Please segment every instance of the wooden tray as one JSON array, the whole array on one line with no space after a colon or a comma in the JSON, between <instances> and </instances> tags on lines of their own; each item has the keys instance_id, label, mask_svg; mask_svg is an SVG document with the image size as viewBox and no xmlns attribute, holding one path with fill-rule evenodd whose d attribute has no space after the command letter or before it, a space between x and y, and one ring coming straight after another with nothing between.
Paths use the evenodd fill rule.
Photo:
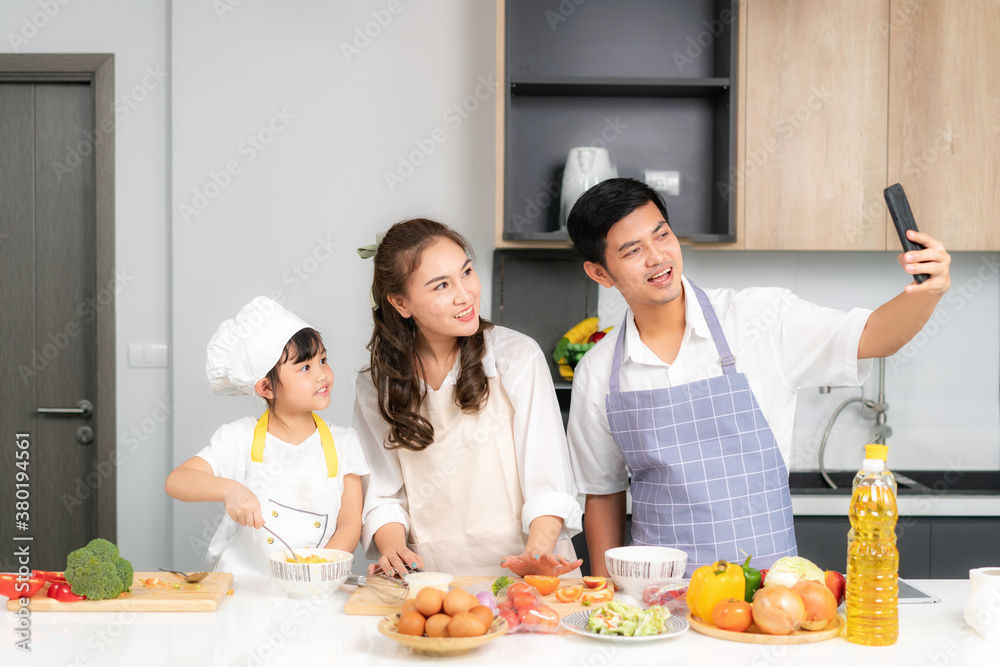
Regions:
<instances>
[{"instance_id":1,"label":"wooden tray","mask_svg":"<svg viewBox=\"0 0 1000 667\"><path fill-rule=\"evenodd\" d=\"M386 616L400 612L402 607L402 601L395 603L389 603L380 599L371 591L359 586L350 596L345 605L344 610L347 615L369 615ZM565 603L557 601L553 593L542 598L545 603L559 614L560 618L579 611L600 608L601 604L585 607L579 602ZM479 584L490 584L497 578L486 576L455 576L451 588L463 588ZM582 578L563 578L559 588L582 584ZM515 581L523 581L523 578L511 577ZM589 590L584 585L584 591Z\"/></svg>"},{"instance_id":2,"label":"wooden tray","mask_svg":"<svg viewBox=\"0 0 1000 667\"><path fill-rule=\"evenodd\" d=\"M131 591L115 599L103 600L85 600L74 602L63 602L47 597L48 583L34 596L29 601L28 610L33 611L84 612L115 612L124 611L147 612L192 612L215 611L220 601L225 597L233 582L233 573L211 573L203 580L195 584L182 583L179 588L172 588L173 584L182 581L177 575L160 572L142 572L134 574ZM148 578L156 578L171 586L147 588L141 581ZM7 600L6 608L11 611L19 610L19 600Z\"/></svg>"},{"instance_id":3,"label":"wooden tray","mask_svg":"<svg viewBox=\"0 0 1000 667\"><path fill-rule=\"evenodd\" d=\"M743 633L723 630L694 616L689 612L686 617L693 631L713 637L738 642L758 644L803 644L824 641L840 635L846 626L846 622L843 617L838 614L831 625L820 631L810 631L798 630L789 635L770 635L762 633L754 624L747 631Z\"/></svg>"}]
</instances>

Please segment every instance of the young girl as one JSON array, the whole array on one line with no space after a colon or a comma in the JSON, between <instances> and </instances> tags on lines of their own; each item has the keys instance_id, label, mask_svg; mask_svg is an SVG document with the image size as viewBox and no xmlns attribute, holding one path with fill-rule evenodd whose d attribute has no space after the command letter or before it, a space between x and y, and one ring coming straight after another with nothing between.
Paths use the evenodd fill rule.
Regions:
<instances>
[{"instance_id":1,"label":"young girl","mask_svg":"<svg viewBox=\"0 0 1000 667\"><path fill-rule=\"evenodd\" d=\"M269 405L260 419L248 417L218 428L209 445L180 465L167 477L166 492L179 500L223 502L227 513L208 548L208 561L216 570L244 574L268 574L268 555L286 548L269 532L261 529L265 524L293 547L327 547L354 553L361 532L362 480L369 473L354 430L330 425L314 413L329 406L333 374L326 360L326 350L319 333L271 299L258 296L233 319L223 323L208 344L207 374L213 390L220 395L257 394Z\"/></svg>"},{"instance_id":2,"label":"young girl","mask_svg":"<svg viewBox=\"0 0 1000 667\"><path fill-rule=\"evenodd\" d=\"M561 574L579 566L568 538L579 531L581 513L571 475L563 426L548 365L539 346L530 338L480 318L480 284L469 257L468 243L452 229L430 220L418 219L393 225L377 246L372 292L374 331L369 345L370 367L358 375L354 423L373 473L366 489L362 543L383 569L401 572L417 567L460 574L501 574L506 567L518 574Z\"/></svg>"}]
</instances>

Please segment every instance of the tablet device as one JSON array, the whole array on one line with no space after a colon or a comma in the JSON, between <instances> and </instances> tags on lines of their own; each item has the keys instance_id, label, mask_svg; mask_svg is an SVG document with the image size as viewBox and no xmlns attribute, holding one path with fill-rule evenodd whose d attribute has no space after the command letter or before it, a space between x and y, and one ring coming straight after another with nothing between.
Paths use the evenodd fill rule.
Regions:
<instances>
[{"instance_id":1,"label":"tablet device","mask_svg":"<svg viewBox=\"0 0 1000 667\"><path fill-rule=\"evenodd\" d=\"M902 579L898 579L899 592L898 599L899 604L932 603L936 603L940 602L940 598L930 594L916 586Z\"/></svg>"}]
</instances>

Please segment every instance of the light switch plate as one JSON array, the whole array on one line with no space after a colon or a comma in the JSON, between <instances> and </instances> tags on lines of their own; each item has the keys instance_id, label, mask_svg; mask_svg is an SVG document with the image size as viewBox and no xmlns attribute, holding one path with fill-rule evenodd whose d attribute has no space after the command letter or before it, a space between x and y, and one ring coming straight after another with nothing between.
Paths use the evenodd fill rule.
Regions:
<instances>
[{"instance_id":1,"label":"light switch plate","mask_svg":"<svg viewBox=\"0 0 1000 667\"><path fill-rule=\"evenodd\" d=\"M128 347L128 354L129 366L135 368L164 368L168 366L168 347L164 344L130 344Z\"/></svg>"},{"instance_id":2,"label":"light switch plate","mask_svg":"<svg viewBox=\"0 0 1000 667\"><path fill-rule=\"evenodd\" d=\"M679 171L645 170L644 175L644 181L651 187L668 196L679 196L680 192L680 176Z\"/></svg>"}]
</instances>

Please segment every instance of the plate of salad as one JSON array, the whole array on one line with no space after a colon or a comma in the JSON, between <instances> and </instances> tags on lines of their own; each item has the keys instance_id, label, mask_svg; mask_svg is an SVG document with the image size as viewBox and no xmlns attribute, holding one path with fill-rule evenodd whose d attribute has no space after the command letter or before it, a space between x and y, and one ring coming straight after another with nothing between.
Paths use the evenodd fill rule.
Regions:
<instances>
[{"instance_id":1,"label":"plate of salad","mask_svg":"<svg viewBox=\"0 0 1000 667\"><path fill-rule=\"evenodd\" d=\"M653 641L676 636L688 630L690 626L684 617L673 615L664 607L654 606L644 609L611 600L598 609L581 611L568 615L562 619L561 623L569 632L607 641L631 643L636 642Z\"/></svg>"}]
</instances>

